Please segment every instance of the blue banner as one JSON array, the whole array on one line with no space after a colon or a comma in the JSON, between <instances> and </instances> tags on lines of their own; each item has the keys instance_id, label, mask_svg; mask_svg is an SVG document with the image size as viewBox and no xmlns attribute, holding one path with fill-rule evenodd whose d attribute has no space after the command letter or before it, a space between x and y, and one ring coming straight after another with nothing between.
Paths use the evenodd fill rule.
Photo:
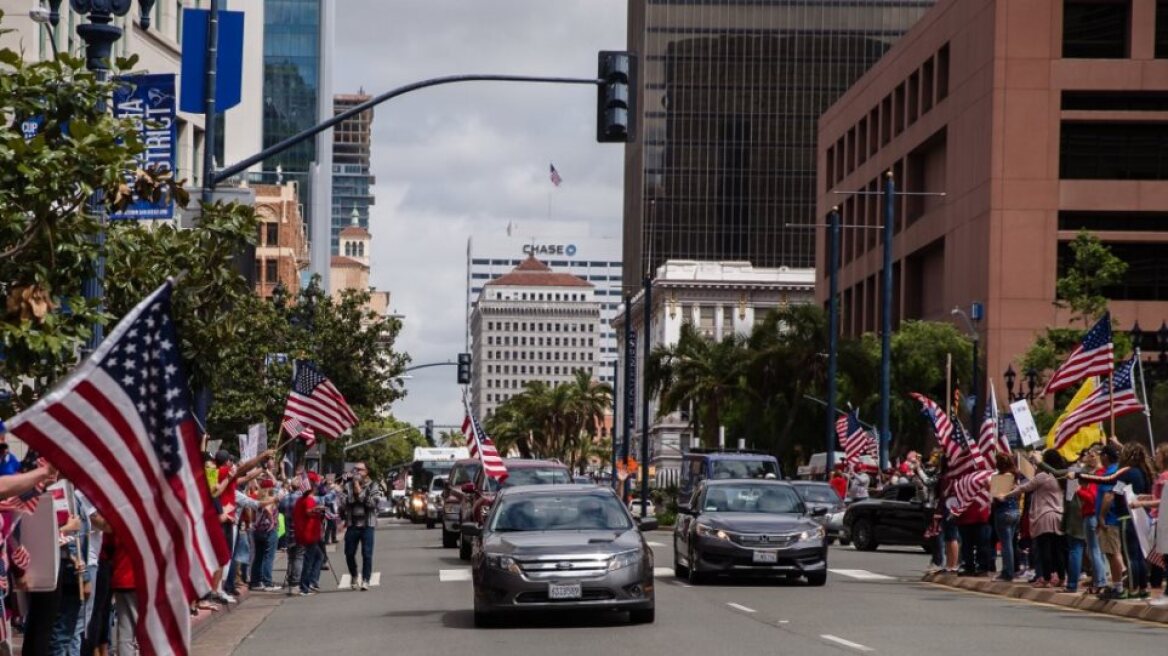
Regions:
<instances>
[{"instance_id":1,"label":"blue banner","mask_svg":"<svg viewBox=\"0 0 1168 656\"><path fill-rule=\"evenodd\" d=\"M205 109L205 81L208 21L209 10L186 8L183 12L183 20L180 109L185 112L203 114ZM216 68L216 112L222 112L239 104L241 99L242 61L243 56L244 12L219 10L219 16Z\"/></svg>"},{"instance_id":2,"label":"blue banner","mask_svg":"<svg viewBox=\"0 0 1168 656\"><path fill-rule=\"evenodd\" d=\"M154 166L157 172L173 172L176 166L177 139L175 74L146 74L119 78L120 83L113 95L113 113L116 118L132 120L136 126L144 149L137 157L132 168L126 172L127 182L132 185L137 170ZM157 203L149 199L134 198L123 212L111 214L110 219L173 219L173 200L169 194L164 194Z\"/></svg>"}]
</instances>

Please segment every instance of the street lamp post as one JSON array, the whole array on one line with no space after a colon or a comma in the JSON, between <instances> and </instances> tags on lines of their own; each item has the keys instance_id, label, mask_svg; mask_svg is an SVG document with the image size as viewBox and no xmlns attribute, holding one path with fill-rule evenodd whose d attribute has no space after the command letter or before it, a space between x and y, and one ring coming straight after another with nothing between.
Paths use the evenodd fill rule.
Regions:
<instances>
[{"instance_id":1,"label":"street lamp post","mask_svg":"<svg viewBox=\"0 0 1168 656\"><path fill-rule=\"evenodd\" d=\"M838 289L840 218L838 207L833 207L829 217L829 291L828 302L829 336L827 386L826 439L826 472L830 473L834 468L835 460L836 384L838 354L839 308L837 301Z\"/></svg>"},{"instance_id":2,"label":"street lamp post","mask_svg":"<svg viewBox=\"0 0 1168 656\"><path fill-rule=\"evenodd\" d=\"M86 45L86 65L100 83L107 81L109 74L109 61L112 54L113 44L121 38L123 30L112 22L115 17L125 16L130 9L133 0L70 0L70 5L75 13L87 15L88 21L77 26L76 31ZM92 274L83 282L83 295L87 300L96 301L98 310L103 310L105 263L105 225L107 221L103 192L98 188L91 193L86 205L86 212L100 223L100 229L93 239L99 251ZM140 26L147 30L151 24L149 14L156 0L138 0ZM86 348L90 353L104 340L104 326L95 322ZM60 7L63 0L49 0L49 22L55 29L60 21ZM106 111L106 103L100 100L97 107L99 113Z\"/></svg>"},{"instance_id":3,"label":"street lamp post","mask_svg":"<svg viewBox=\"0 0 1168 656\"><path fill-rule=\"evenodd\" d=\"M881 303L881 312L882 326L881 331L880 412L879 466L882 472L887 469L889 461L889 448L891 439L890 424L891 365L892 295L892 250L894 233L895 209L895 181L892 171L888 171L886 175L884 195L883 268Z\"/></svg>"},{"instance_id":4,"label":"street lamp post","mask_svg":"<svg viewBox=\"0 0 1168 656\"><path fill-rule=\"evenodd\" d=\"M956 316L961 316L967 326L972 342L972 358L971 391L974 403L971 409L971 422L976 423L979 416L978 411L978 407L981 397L979 383L979 361L978 357L979 345L979 334L976 327L970 317L960 307L954 307L951 311L951 315Z\"/></svg>"},{"instance_id":5,"label":"street lamp post","mask_svg":"<svg viewBox=\"0 0 1168 656\"><path fill-rule=\"evenodd\" d=\"M1011 402L1019 400L1020 396L1016 397L1014 393L1014 389L1017 373L1012 369L1012 364L1008 364L1008 368L1003 375L1005 381L1007 393L1007 399Z\"/></svg>"}]
</instances>

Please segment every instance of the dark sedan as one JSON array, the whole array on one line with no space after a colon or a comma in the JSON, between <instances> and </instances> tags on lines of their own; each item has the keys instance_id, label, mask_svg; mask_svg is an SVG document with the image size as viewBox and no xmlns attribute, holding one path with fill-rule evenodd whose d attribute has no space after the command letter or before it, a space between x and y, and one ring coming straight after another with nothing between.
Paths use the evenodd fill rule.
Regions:
<instances>
[{"instance_id":1,"label":"dark sedan","mask_svg":"<svg viewBox=\"0 0 1168 656\"><path fill-rule=\"evenodd\" d=\"M792 485L799 494L808 508L812 512L823 509L824 514L813 516L814 520L826 529L829 544L838 537L842 527L845 505L836 492L828 483L815 481L791 481Z\"/></svg>"},{"instance_id":2,"label":"dark sedan","mask_svg":"<svg viewBox=\"0 0 1168 656\"><path fill-rule=\"evenodd\" d=\"M508 487L500 491L482 527L463 523L463 536L480 538L472 556L472 576L474 591L474 617L476 626L492 625L504 614L535 610L607 610L628 611L632 623L652 623L655 613L652 552L632 517L609 488L566 485ZM640 521L639 527L648 531L656 527L655 520Z\"/></svg>"},{"instance_id":3,"label":"dark sedan","mask_svg":"<svg viewBox=\"0 0 1168 656\"><path fill-rule=\"evenodd\" d=\"M811 585L822 586L827 580L827 546L825 529L813 519L802 499L789 483L769 480L716 480L702 482L695 491L689 508L679 517L674 534L675 575L696 585L712 574L776 575L791 578L805 577ZM823 511L812 511L817 517Z\"/></svg>"},{"instance_id":4,"label":"dark sedan","mask_svg":"<svg viewBox=\"0 0 1168 656\"><path fill-rule=\"evenodd\" d=\"M840 535L841 540L850 539L857 550L866 551L876 550L880 545L901 545L920 546L928 552L932 546L932 541L924 537L932 517L933 507L925 502L918 491L911 484L890 485L881 491L880 496L850 504L844 516L842 529Z\"/></svg>"}]
</instances>

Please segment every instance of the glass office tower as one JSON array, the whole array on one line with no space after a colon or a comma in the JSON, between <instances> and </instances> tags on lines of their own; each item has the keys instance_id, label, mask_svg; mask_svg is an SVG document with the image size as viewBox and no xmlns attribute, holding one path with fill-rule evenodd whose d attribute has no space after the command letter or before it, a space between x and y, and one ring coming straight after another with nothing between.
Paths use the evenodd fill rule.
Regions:
<instances>
[{"instance_id":1,"label":"glass office tower","mask_svg":"<svg viewBox=\"0 0 1168 656\"><path fill-rule=\"evenodd\" d=\"M645 274L668 259L746 260L760 267L814 267L815 188L817 118L933 4L930 0L629 0L629 49L640 55L638 141L625 147L624 282L636 287Z\"/></svg>"}]
</instances>

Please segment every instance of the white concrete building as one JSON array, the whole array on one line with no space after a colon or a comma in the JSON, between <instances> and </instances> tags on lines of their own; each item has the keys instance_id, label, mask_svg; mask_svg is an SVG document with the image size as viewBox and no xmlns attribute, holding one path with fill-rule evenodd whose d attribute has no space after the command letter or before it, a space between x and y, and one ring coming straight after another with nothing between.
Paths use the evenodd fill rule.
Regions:
<instances>
[{"instance_id":1,"label":"white concrete building","mask_svg":"<svg viewBox=\"0 0 1168 656\"><path fill-rule=\"evenodd\" d=\"M576 276L554 270L530 255L510 272L484 284L471 317L471 333L473 338L471 395L472 411L480 418L489 417L501 403L522 391L528 381L542 381L551 386L571 382L579 369L597 377L600 322L600 307L594 298L594 285Z\"/></svg>"},{"instance_id":2,"label":"white concrete building","mask_svg":"<svg viewBox=\"0 0 1168 656\"><path fill-rule=\"evenodd\" d=\"M755 268L749 262L670 260L658 268L652 285L651 338L647 343L644 332L644 290L632 298L631 314L635 351L633 410L631 414L635 421L630 432L630 453L639 460L642 423L642 396L644 388L645 348L677 344L683 324L691 324L709 338L717 340L734 333L746 335L775 307L813 302L815 269ZM656 483L676 482L682 453L690 447L691 427L678 411L658 417L658 399L651 397L649 406L650 464L656 467ZM618 440L625 438L626 410L630 406L624 382L628 352L624 334L625 314L622 308L612 322L619 345L621 383L616 388L618 415L613 429ZM728 442L739 436L728 436Z\"/></svg>"},{"instance_id":3,"label":"white concrete building","mask_svg":"<svg viewBox=\"0 0 1168 656\"><path fill-rule=\"evenodd\" d=\"M600 326L598 330L598 358L601 363L609 362L597 371L596 378L601 382L613 384L612 362L617 358L617 343L611 322L623 300L621 270L621 242L620 238L592 236L589 225L584 222L535 222L509 226L506 230L475 232L467 241L467 349L472 350L470 320L474 306L486 282L504 275L532 255L547 263L554 270L579 277L593 285L593 296L600 309Z\"/></svg>"}]
</instances>

